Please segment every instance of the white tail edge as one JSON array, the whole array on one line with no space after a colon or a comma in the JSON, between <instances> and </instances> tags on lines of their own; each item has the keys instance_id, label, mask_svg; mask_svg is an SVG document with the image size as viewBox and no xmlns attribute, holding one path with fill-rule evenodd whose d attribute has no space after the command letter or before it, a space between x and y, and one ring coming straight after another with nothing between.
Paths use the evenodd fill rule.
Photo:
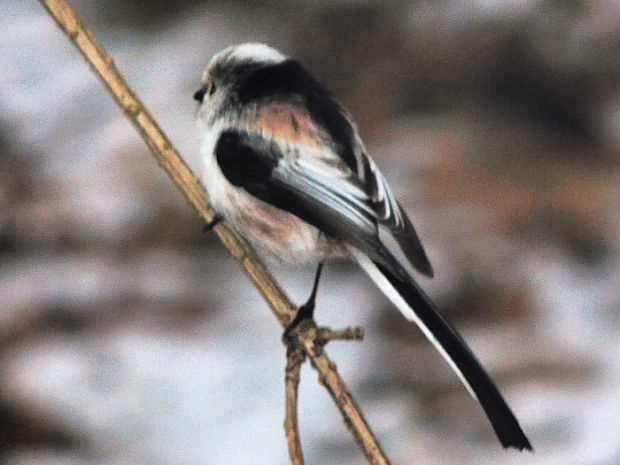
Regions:
<instances>
[{"instance_id":1,"label":"white tail edge","mask_svg":"<svg viewBox=\"0 0 620 465\"><path fill-rule=\"evenodd\" d=\"M473 389L455 362L449 355L441 344L416 313L414 309L410 306L388 279L368 256L353 246L347 245L348 249L361 267L371 279L398 309L404 316L407 320L415 322L427 338L443 356L460 379L468 391L474 399L479 400Z\"/></svg>"}]
</instances>

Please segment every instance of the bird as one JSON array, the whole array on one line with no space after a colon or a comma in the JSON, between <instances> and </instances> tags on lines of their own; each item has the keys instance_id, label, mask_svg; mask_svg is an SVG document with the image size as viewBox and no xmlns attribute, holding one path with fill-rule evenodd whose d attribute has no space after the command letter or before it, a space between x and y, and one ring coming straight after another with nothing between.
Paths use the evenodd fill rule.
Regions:
<instances>
[{"instance_id":1,"label":"bird","mask_svg":"<svg viewBox=\"0 0 620 465\"><path fill-rule=\"evenodd\" d=\"M503 447L532 450L531 444L495 384L462 338L447 321L394 252L380 237L386 235L392 237L413 269L425 276L433 277L433 269L412 223L364 146L352 117L327 88L300 62L265 44L245 43L226 48L212 57L204 73L201 87L193 96L198 102L196 120L202 172L201 178L216 214L206 230L224 220L242 235L259 254L282 262L316 264L317 268L310 298L299 309L287 332L302 320L313 316L316 295L324 261L333 257L354 260L405 317L416 324L449 364L469 392L481 405Z\"/></svg>"}]
</instances>

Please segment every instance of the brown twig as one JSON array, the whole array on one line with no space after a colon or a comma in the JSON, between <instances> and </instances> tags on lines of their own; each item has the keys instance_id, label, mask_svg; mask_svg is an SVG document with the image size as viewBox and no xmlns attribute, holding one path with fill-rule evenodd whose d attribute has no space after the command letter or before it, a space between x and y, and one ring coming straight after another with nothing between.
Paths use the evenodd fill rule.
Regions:
<instances>
[{"instance_id":1,"label":"brown twig","mask_svg":"<svg viewBox=\"0 0 620 465\"><path fill-rule=\"evenodd\" d=\"M334 330L330 328L321 327L317 329L317 342L325 344L329 341L334 340L362 340L364 337L364 332L363 328L358 327L348 328L341 330Z\"/></svg>"},{"instance_id":2,"label":"brown twig","mask_svg":"<svg viewBox=\"0 0 620 465\"><path fill-rule=\"evenodd\" d=\"M297 409L298 387L300 380L300 375L301 367L306 357L305 353L299 345L290 342L287 347L287 359L285 379L285 414L284 429L292 465L304 465L304 462L300 439L297 416Z\"/></svg>"},{"instance_id":3,"label":"brown twig","mask_svg":"<svg viewBox=\"0 0 620 465\"><path fill-rule=\"evenodd\" d=\"M142 136L160 165L179 188L187 201L207 223L213 219L214 212L206 197L204 189L123 78L111 59L89 31L76 16L73 10L65 0L39 0L77 47L95 73ZM304 351L319 374L319 380L327 389L341 411L346 423L369 462L374 465L385 465L389 463L355 402L333 364L323 351L322 345L317 343L315 328L314 338L304 336L302 340ZM282 326L286 326L294 316L295 309L273 277L241 237L222 223L213 229L232 256L238 261L270 306L274 314Z\"/></svg>"},{"instance_id":4,"label":"brown twig","mask_svg":"<svg viewBox=\"0 0 620 465\"><path fill-rule=\"evenodd\" d=\"M301 366L306 358L308 345L317 348L316 352L322 352L322 348L331 340L363 340L364 333L363 329L358 327L335 330L323 327L317 328L314 320L308 319L300 322L298 326L286 336L284 341L287 346L287 358L285 382L286 409L284 426L291 462L295 465L304 465L297 419L297 396Z\"/></svg>"}]
</instances>

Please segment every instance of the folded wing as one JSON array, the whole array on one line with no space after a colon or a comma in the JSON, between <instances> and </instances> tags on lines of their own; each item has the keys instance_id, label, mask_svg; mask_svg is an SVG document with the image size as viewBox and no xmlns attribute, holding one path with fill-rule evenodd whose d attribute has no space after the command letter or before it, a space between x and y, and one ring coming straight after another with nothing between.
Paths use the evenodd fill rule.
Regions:
<instances>
[{"instance_id":1,"label":"folded wing","mask_svg":"<svg viewBox=\"0 0 620 465\"><path fill-rule=\"evenodd\" d=\"M334 154L314 147L305 146L282 148L275 142L257 133L232 130L222 132L215 149L215 154L222 172L232 184L273 205L292 213L335 238L349 243L389 268L391 263L384 262L379 252L378 224L385 226L394 236L410 261L419 271L432 276L432 270L411 223L394 197L381 174L367 157L363 157L364 167L362 178Z\"/></svg>"}]
</instances>

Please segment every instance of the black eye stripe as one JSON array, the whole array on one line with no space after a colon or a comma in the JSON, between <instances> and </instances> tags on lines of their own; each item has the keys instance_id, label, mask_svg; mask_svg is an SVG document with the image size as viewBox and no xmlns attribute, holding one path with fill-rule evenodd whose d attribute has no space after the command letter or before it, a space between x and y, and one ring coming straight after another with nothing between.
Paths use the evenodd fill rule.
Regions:
<instances>
[{"instance_id":1,"label":"black eye stripe","mask_svg":"<svg viewBox=\"0 0 620 465\"><path fill-rule=\"evenodd\" d=\"M211 83L210 85L204 85L194 94L193 98L198 101L202 103L204 100L205 95L208 93L209 96L211 96L216 92L216 88L215 84Z\"/></svg>"},{"instance_id":2,"label":"black eye stripe","mask_svg":"<svg viewBox=\"0 0 620 465\"><path fill-rule=\"evenodd\" d=\"M202 103L207 90L206 87L207 86L202 86L193 96L194 100L196 100Z\"/></svg>"}]
</instances>

